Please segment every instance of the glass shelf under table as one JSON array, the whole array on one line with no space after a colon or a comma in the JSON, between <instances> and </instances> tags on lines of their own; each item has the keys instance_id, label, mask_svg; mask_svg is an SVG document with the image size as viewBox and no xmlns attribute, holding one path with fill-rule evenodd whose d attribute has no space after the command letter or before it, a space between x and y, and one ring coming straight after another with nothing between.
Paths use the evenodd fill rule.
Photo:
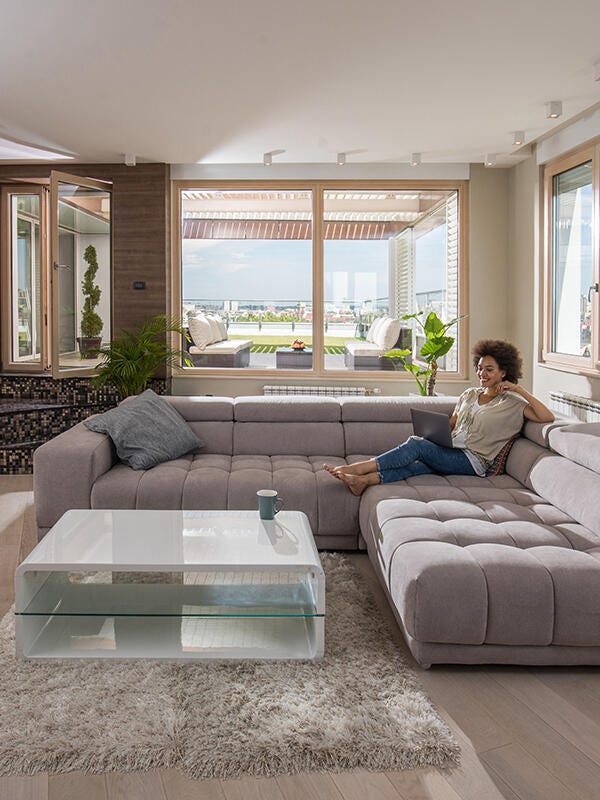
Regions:
<instances>
[{"instance_id":1,"label":"glass shelf under table","mask_svg":"<svg viewBox=\"0 0 600 800\"><path fill-rule=\"evenodd\" d=\"M314 571L185 572L173 573L143 572L89 572L47 571L33 569L22 576L27 590L23 595L29 599L16 613L23 656L31 658L73 658L82 657L113 658L315 658L322 654L324 607L319 595L318 576Z\"/></svg>"}]
</instances>

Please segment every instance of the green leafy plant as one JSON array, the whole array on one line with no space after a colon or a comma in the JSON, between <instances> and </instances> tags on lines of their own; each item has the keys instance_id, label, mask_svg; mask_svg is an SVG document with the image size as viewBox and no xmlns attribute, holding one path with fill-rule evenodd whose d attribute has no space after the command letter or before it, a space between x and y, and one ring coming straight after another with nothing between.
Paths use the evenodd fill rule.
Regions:
<instances>
[{"instance_id":1,"label":"green leafy plant","mask_svg":"<svg viewBox=\"0 0 600 800\"><path fill-rule=\"evenodd\" d=\"M172 331L186 337L186 332L177 318L164 315L158 315L146 319L137 333L123 330L120 335L113 338L111 342L98 349L97 357L101 360L95 368L96 374L92 381L97 386L111 385L115 388L121 399L142 392L147 386L148 382L159 367L178 366L181 358L186 365L191 366L192 362L183 351L169 347L167 334Z\"/></svg>"},{"instance_id":2,"label":"green leafy plant","mask_svg":"<svg viewBox=\"0 0 600 800\"><path fill-rule=\"evenodd\" d=\"M97 259L97 253L96 248L92 245L88 245L85 250L83 257L88 265L81 284L84 301L81 323L81 333L82 337L91 338L99 337L103 328L103 321L99 315L95 310L99 304L101 295L101 289L95 282L96 275L99 267Z\"/></svg>"},{"instance_id":3,"label":"green leafy plant","mask_svg":"<svg viewBox=\"0 0 600 800\"><path fill-rule=\"evenodd\" d=\"M393 349L385 353L385 357L389 358L396 368L399 362L403 365L404 369L413 375L418 385L420 394L424 396L430 396L434 394L439 359L448 353L455 341L455 337L446 335L448 330L465 315L460 316L446 323L442 322L435 312L430 312L423 322L422 315L426 312L416 312L416 313L404 315L403 320L414 319L424 332L426 339L418 354L419 359L425 362L425 366L411 363L408 357L412 355L411 350L405 349Z\"/></svg>"}]
</instances>

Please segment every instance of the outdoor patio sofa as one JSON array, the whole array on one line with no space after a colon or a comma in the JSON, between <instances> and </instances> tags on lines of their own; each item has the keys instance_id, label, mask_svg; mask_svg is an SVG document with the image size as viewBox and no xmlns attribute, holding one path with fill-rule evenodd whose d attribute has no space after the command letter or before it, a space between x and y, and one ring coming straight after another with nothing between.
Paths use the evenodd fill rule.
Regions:
<instances>
[{"instance_id":1,"label":"outdoor patio sofa","mask_svg":"<svg viewBox=\"0 0 600 800\"><path fill-rule=\"evenodd\" d=\"M352 370L392 370L396 368L393 362L384 356L386 352L394 348L411 349L412 330L408 328L402 328L400 320L387 316L377 318L370 327L364 340L349 340L344 342L344 359L345 367Z\"/></svg>"},{"instance_id":2,"label":"outdoor patio sofa","mask_svg":"<svg viewBox=\"0 0 600 800\"><path fill-rule=\"evenodd\" d=\"M80 424L38 448L34 460L34 484L38 529L40 538L70 508L256 509L256 490L273 487L284 497L285 507L306 512L320 548L340 550L366 548L414 656L424 666L439 663L600 664L600 424L559 421L545 426L528 421L506 460L506 472L490 478L423 475L400 483L370 487L359 499L321 468L323 463L340 464L360 460L386 450L411 435L410 408L415 404L450 414L456 398L384 397L166 397L204 444L203 450L143 471L118 462L111 439Z\"/></svg>"},{"instance_id":3,"label":"outdoor patio sofa","mask_svg":"<svg viewBox=\"0 0 600 800\"><path fill-rule=\"evenodd\" d=\"M203 367L232 367L236 368L249 366L250 352L253 342L252 340L246 340L228 339L226 325L219 316L205 315L198 315L188 320L188 327L184 341L184 349L187 350L188 356L194 366Z\"/></svg>"}]
</instances>

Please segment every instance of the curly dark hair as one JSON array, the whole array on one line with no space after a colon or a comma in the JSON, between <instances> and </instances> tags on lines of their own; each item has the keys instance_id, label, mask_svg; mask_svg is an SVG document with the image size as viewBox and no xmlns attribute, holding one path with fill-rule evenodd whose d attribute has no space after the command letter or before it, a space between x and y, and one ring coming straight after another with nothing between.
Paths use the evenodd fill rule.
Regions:
<instances>
[{"instance_id":1,"label":"curly dark hair","mask_svg":"<svg viewBox=\"0 0 600 800\"><path fill-rule=\"evenodd\" d=\"M489 339L480 339L474 345L472 350L473 362L474 367L477 368L478 363L481 358L487 356L493 357L502 371L506 372L505 380L516 384L522 375L522 358L517 348L511 343L503 340Z\"/></svg>"}]
</instances>

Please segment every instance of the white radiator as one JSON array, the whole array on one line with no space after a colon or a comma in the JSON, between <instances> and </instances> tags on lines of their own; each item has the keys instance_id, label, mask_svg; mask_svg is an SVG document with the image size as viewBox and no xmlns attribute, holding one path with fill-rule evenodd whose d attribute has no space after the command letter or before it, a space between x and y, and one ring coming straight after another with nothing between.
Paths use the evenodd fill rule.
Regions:
<instances>
[{"instance_id":1,"label":"white radiator","mask_svg":"<svg viewBox=\"0 0 600 800\"><path fill-rule=\"evenodd\" d=\"M557 414L564 417L573 417L583 422L600 422L600 401L584 398L579 396L561 392L550 391L550 408Z\"/></svg>"},{"instance_id":2,"label":"white radiator","mask_svg":"<svg viewBox=\"0 0 600 800\"><path fill-rule=\"evenodd\" d=\"M363 396L379 394L381 390L363 387L352 387L312 385L305 386L299 385L265 385L263 388L263 395L290 395L323 396Z\"/></svg>"}]
</instances>

